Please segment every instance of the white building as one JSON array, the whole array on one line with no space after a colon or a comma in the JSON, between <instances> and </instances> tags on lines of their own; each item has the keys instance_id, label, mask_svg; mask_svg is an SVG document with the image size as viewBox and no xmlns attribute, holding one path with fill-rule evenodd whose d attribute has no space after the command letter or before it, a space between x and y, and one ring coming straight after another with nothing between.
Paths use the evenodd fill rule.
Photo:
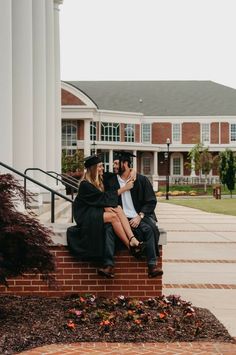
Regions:
<instances>
[{"instance_id":1,"label":"white building","mask_svg":"<svg viewBox=\"0 0 236 355\"><path fill-rule=\"evenodd\" d=\"M59 32L59 6L63 0L1 0L0 23L0 46L1 50L0 61L0 161L17 169L22 172L29 167L36 167L46 170L61 171L61 92L60 69Z\"/></svg>"}]
</instances>

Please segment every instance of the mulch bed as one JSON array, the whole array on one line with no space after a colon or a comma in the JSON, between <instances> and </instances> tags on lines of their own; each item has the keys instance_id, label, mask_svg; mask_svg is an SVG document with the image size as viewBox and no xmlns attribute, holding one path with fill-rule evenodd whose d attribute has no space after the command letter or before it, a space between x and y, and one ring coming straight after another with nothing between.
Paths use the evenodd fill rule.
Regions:
<instances>
[{"instance_id":1,"label":"mulch bed","mask_svg":"<svg viewBox=\"0 0 236 355\"><path fill-rule=\"evenodd\" d=\"M48 298L28 296L0 296L0 354L12 354L44 345L56 343L91 342L166 342L183 341L188 342L197 341L235 342L224 327L209 310L194 307L188 302L181 300L180 296L175 295L158 297L142 301L121 296L113 299L96 298L92 295L73 295L69 297L55 298Z\"/></svg>"}]
</instances>

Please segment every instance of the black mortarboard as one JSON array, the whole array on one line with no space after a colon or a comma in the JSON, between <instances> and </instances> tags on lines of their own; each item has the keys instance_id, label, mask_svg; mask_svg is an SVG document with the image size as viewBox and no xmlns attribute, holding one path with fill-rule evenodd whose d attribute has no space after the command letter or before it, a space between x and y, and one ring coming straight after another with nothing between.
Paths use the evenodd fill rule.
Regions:
<instances>
[{"instance_id":1,"label":"black mortarboard","mask_svg":"<svg viewBox=\"0 0 236 355\"><path fill-rule=\"evenodd\" d=\"M136 157L135 155L127 151L119 151L115 153L115 159L120 159L118 160L123 162L126 161L131 162L131 157Z\"/></svg>"},{"instance_id":2,"label":"black mortarboard","mask_svg":"<svg viewBox=\"0 0 236 355\"><path fill-rule=\"evenodd\" d=\"M102 162L102 160L100 156L94 155L93 155L86 157L84 160L84 164L85 168L87 168L91 166L96 165L101 162Z\"/></svg>"}]
</instances>

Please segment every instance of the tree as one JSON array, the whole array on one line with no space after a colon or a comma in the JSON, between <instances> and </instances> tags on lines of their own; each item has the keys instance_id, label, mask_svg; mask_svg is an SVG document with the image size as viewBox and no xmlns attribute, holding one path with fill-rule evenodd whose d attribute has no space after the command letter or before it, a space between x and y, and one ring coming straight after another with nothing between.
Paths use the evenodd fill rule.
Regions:
<instances>
[{"instance_id":1,"label":"tree","mask_svg":"<svg viewBox=\"0 0 236 355\"><path fill-rule=\"evenodd\" d=\"M213 159L212 155L209 151L209 147L204 147L202 143L198 143L190 150L188 154L188 158L190 161L190 163L187 163L188 167L193 168L196 170L194 171L199 171L203 173L205 177L204 189L206 193L207 187L207 177L209 174L213 166Z\"/></svg>"},{"instance_id":2,"label":"tree","mask_svg":"<svg viewBox=\"0 0 236 355\"><path fill-rule=\"evenodd\" d=\"M83 170L83 166L84 158L83 152L79 150L77 150L75 154L71 156L67 155L65 150L63 150L62 153L62 173L70 173L78 171Z\"/></svg>"},{"instance_id":3,"label":"tree","mask_svg":"<svg viewBox=\"0 0 236 355\"><path fill-rule=\"evenodd\" d=\"M221 152L220 151L219 158L220 156L219 163L219 167L220 177L222 184L226 185L229 191L230 191L231 197L232 199L232 191L234 190L235 186L236 163L236 159L231 149L226 149L225 151Z\"/></svg>"},{"instance_id":4,"label":"tree","mask_svg":"<svg viewBox=\"0 0 236 355\"><path fill-rule=\"evenodd\" d=\"M50 284L54 283L55 279L53 274L55 271L55 265L54 258L49 249L53 245L51 238L53 234L52 230L42 225L34 216L32 212L24 213L18 211L15 206L15 201L24 200L24 189L14 177L10 174L2 174L0 177L0 238L0 283L8 287L7 278L22 275L26 272L35 274L39 273L42 274L42 279ZM32 200L32 195L28 193L26 197L28 203Z\"/></svg>"}]
</instances>

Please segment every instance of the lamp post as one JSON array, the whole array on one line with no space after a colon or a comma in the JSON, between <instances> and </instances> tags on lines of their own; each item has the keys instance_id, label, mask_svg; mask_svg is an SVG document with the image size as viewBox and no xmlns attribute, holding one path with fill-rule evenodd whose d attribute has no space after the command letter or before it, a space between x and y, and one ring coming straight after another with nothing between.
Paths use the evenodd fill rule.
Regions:
<instances>
[{"instance_id":1,"label":"lamp post","mask_svg":"<svg viewBox=\"0 0 236 355\"><path fill-rule=\"evenodd\" d=\"M96 153L96 147L97 145L95 141L93 141L92 145L91 143L92 148L91 151L92 155L95 155Z\"/></svg>"},{"instance_id":2,"label":"lamp post","mask_svg":"<svg viewBox=\"0 0 236 355\"><path fill-rule=\"evenodd\" d=\"M164 153L165 160L167 161L167 165L166 180L166 200L169 200L169 183L170 167L169 150L170 143L170 139L168 137L166 141L167 147L167 152Z\"/></svg>"}]
</instances>

